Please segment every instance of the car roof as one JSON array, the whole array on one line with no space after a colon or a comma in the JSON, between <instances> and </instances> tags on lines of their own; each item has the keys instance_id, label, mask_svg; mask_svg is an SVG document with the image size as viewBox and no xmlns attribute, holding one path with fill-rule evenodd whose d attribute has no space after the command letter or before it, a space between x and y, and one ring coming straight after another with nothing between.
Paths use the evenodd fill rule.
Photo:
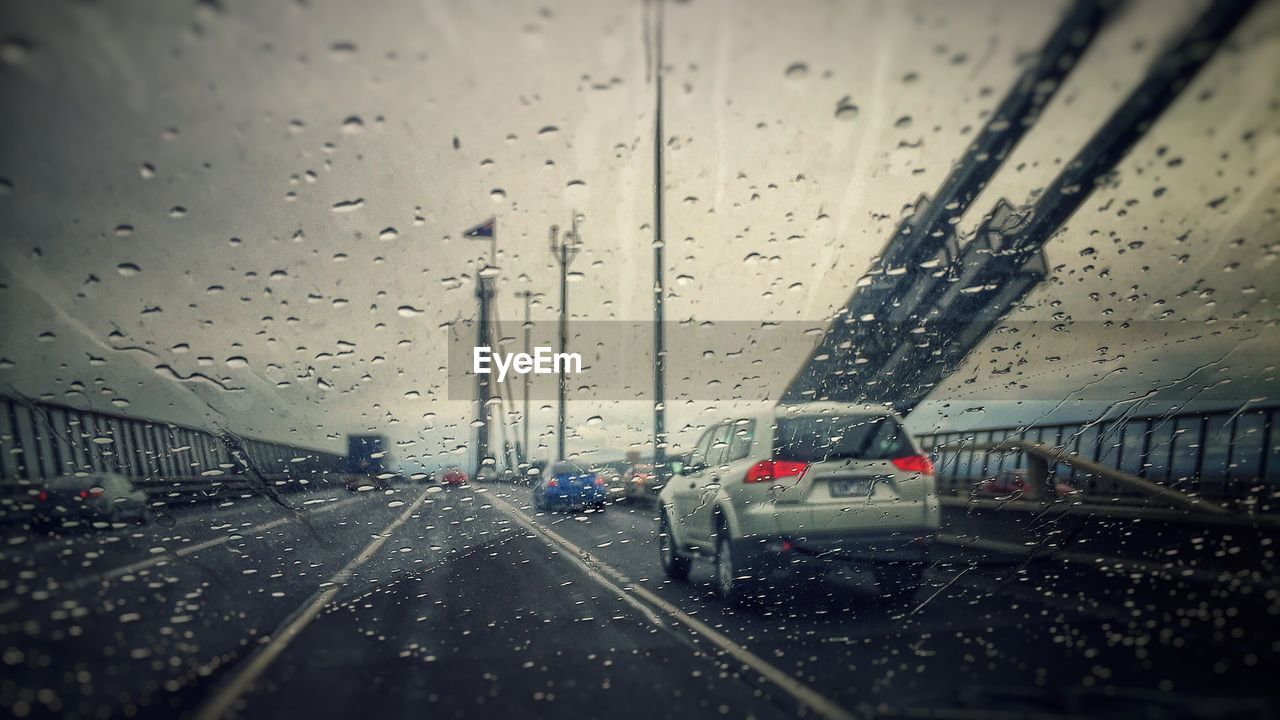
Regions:
<instances>
[{"instance_id":1,"label":"car roof","mask_svg":"<svg viewBox=\"0 0 1280 720\"><path fill-rule=\"evenodd\" d=\"M840 414L873 415L891 416L900 419L898 415L889 407L882 404L860 403L813 402L788 405L780 405L775 407L774 412L779 417Z\"/></svg>"},{"instance_id":2,"label":"car roof","mask_svg":"<svg viewBox=\"0 0 1280 720\"><path fill-rule=\"evenodd\" d=\"M892 417L902 424L905 420L898 414L883 404L859 403L814 402L783 405L776 405L764 410L759 410L723 417L697 430L699 435L707 427L727 422L734 422L740 419L761 419L770 423L779 418L802 417L843 414L881 417L885 416Z\"/></svg>"}]
</instances>

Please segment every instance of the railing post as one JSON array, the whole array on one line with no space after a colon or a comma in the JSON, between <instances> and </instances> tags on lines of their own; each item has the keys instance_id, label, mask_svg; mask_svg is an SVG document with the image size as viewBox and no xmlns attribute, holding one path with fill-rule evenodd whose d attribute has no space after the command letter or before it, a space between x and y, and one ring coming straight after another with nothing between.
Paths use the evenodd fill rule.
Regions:
<instances>
[{"instance_id":1,"label":"railing post","mask_svg":"<svg viewBox=\"0 0 1280 720\"><path fill-rule=\"evenodd\" d=\"M1054 498L1056 494L1055 490L1051 485L1048 460L1044 457L1028 448L1024 448L1023 453L1026 459L1028 475L1026 491L1028 500L1044 501Z\"/></svg>"}]
</instances>

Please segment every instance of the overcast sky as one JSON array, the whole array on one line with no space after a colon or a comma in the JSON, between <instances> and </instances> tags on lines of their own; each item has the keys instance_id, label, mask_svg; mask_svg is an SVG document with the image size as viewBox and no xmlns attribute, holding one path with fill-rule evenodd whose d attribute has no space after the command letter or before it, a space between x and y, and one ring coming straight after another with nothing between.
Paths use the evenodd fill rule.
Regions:
<instances>
[{"instance_id":1,"label":"overcast sky","mask_svg":"<svg viewBox=\"0 0 1280 720\"><path fill-rule=\"evenodd\" d=\"M488 244L459 238L465 227L497 217L500 315L518 318L517 289L543 293L533 317L551 321L559 300L547 229L581 212L583 251L573 265L571 308L574 320L647 320L652 316L652 6L643 2L260 2L11 2L4 5L0 54L0 239L0 390L336 449L343 433L375 429L417 443L401 451L436 455L466 441L469 404L447 399L446 326L475 316L474 278ZM1061 15L1063 2L759 2L695 0L667 7L667 318L673 321L797 321L819 327L843 304L909 203L934 189ZM1046 249L1054 274L1010 320L1039 322L1017 336L994 335L911 418L918 430L1078 418L1137 397L1152 411L1190 399L1221 406L1273 398L1280 165L1280 1L1261 2L1229 44ZM1022 204L1049 181L1206 3L1186 0L1131 2L1100 36L1041 119L959 227L969 232L1000 196ZM620 450L649 437L650 407L641 387L631 402L610 391L580 391L569 409L575 449ZM677 443L727 406L675 397L670 407ZM762 371L767 402L796 370L794 361L773 358ZM555 419L553 404L534 402L535 435ZM691 363L670 372L694 378L715 368ZM1245 318L1209 334L1200 323Z\"/></svg>"}]
</instances>

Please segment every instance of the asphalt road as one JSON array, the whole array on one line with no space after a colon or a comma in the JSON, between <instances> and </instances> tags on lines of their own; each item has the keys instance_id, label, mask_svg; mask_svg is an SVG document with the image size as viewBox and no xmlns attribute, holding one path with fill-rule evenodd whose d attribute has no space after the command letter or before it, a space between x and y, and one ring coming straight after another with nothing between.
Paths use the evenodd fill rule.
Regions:
<instances>
[{"instance_id":1,"label":"asphalt road","mask_svg":"<svg viewBox=\"0 0 1280 720\"><path fill-rule=\"evenodd\" d=\"M0 713L11 716L126 717L403 717L757 717L907 715L989 716L993 713L1125 717L1160 709L1165 717L1262 716L1280 706L1275 685L1278 597L1246 585L1190 585L1114 568L1105 571L1011 558L975 565L962 554L940 553L925 591L896 607L877 600L869 577L858 574L777 586L766 601L741 609L725 608L711 593L709 564L696 563L689 583L671 583L661 575L653 540L656 524L652 508L615 505L600 513L534 514L525 491L501 485L440 488L417 485L352 496L340 490L288 499L307 508L305 524L258 498L176 515L176 523L10 543L0 553L0 661Z\"/></svg>"}]
</instances>

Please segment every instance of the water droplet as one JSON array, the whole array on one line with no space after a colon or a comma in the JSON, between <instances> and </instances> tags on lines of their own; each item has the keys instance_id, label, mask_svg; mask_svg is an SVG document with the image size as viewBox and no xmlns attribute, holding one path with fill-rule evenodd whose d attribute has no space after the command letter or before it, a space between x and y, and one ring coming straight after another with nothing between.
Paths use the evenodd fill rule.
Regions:
<instances>
[{"instance_id":1,"label":"water droplet","mask_svg":"<svg viewBox=\"0 0 1280 720\"><path fill-rule=\"evenodd\" d=\"M491 199L496 202L501 202L505 200L507 196L506 191L500 188L494 188L490 193Z\"/></svg>"},{"instance_id":2,"label":"water droplet","mask_svg":"<svg viewBox=\"0 0 1280 720\"><path fill-rule=\"evenodd\" d=\"M241 369L249 366L248 360L242 356L233 356L227 358L225 362L228 367L234 369Z\"/></svg>"},{"instance_id":3,"label":"water droplet","mask_svg":"<svg viewBox=\"0 0 1280 720\"><path fill-rule=\"evenodd\" d=\"M178 219L185 218L188 212L186 208L182 206L175 206L170 209L168 214L170 218Z\"/></svg>"},{"instance_id":4,"label":"water droplet","mask_svg":"<svg viewBox=\"0 0 1280 720\"><path fill-rule=\"evenodd\" d=\"M400 233L393 227L386 227L379 234L379 239L381 240L388 241L396 239Z\"/></svg>"},{"instance_id":5,"label":"water droplet","mask_svg":"<svg viewBox=\"0 0 1280 720\"><path fill-rule=\"evenodd\" d=\"M359 134L364 128L364 121L358 116L350 116L343 121L342 127L342 131L347 134Z\"/></svg>"},{"instance_id":6,"label":"water droplet","mask_svg":"<svg viewBox=\"0 0 1280 720\"><path fill-rule=\"evenodd\" d=\"M6 38L0 45L0 60L7 64L16 66L25 63L30 55L31 47L29 43L25 40L20 38Z\"/></svg>"},{"instance_id":7,"label":"water droplet","mask_svg":"<svg viewBox=\"0 0 1280 720\"><path fill-rule=\"evenodd\" d=\"M910 115L905 115L898 118L895 122L895 128L904 129L910 127L913 120Z\"/></svg>"},{"instance_id":8,"label":"water droplet","mask_svg":"<svg viewBox=\"0 0 1280 720\"><path fill-rule=\"evenodd\" d=\"M362 198L356 198L356 199L340 201L332 205L331 210L334 212L351 212L360 209L366 201Z\"/></svg>"},{"instance_id":9,"label":"water droplet","mask_svg":"<svg viewBox=\"0 0 1280 720\"><path fill-rule=\"evenodd\" d=\"M134 226L127 224L117 225L114 231L115 235L121 237L127 237L133 234L134 230Z\"/></svg>"},{"instance_id":10,"label":"water droplet","mask_svg":"<svg viewBox=\"0 0 1280 720\"><path fill-rule=\"evenodd\" d=\"M408 305L402 305L396 310L401 317L410 318L415 317L423 314L423 311L412 306Z\"/></svg>"},{"instance_id":11,"label":"water droplet","mask_svg":"<svg viewBox=\"0 0 1280 720\"><path fill-rule=\"evenodd\" d=\"M539 129L538 133L539 137L543 137L545 138L554 136L559 132L559 128L554 125L547 125Z\"/></svg>"},{"instance_id":12,"label":"water droplet","mask_svg":"<svg viewBox=\"0 0 1280 720\"><path fill-rule=\"evenodd\" d=\"M140 267L133 263L122 263L116 266L117 272L122 276L133 276L140 272Z\"/></svg>"},{"instance_id":13,"label":"water droplet","mask_svg":"<svg viewBox=\"0 0 1280 720\"><path fill-rule=\"evenodd\" d=\"M150 163L143 163L139 169L140 176L144 179L149 179L155 176L156 170L154 166Z\"/></svg>"},{"instance_id":14,"label":"water droplet","mask_svg":"<svg viewBox=\"0 0 1280 720\"><path fill-rule=\"evenodd\" d=\"M851 96L846 95L838 101L835 113L835 117L840 120L850 121L856 118L859 112L858 106L851 101Z\"/></svg>"},{"instance_id":15,"label":"water droplet","mask_svg":"<svg viewBox=\"0 0 1280 720\"><path fill-rule=\"evenodd\" d=\"M803 62L796 62L789 65L785 71L785 77L793 79L798 79L806 77L809 72L809 68L807 64Z\"/></svg>"}]
</instances>

